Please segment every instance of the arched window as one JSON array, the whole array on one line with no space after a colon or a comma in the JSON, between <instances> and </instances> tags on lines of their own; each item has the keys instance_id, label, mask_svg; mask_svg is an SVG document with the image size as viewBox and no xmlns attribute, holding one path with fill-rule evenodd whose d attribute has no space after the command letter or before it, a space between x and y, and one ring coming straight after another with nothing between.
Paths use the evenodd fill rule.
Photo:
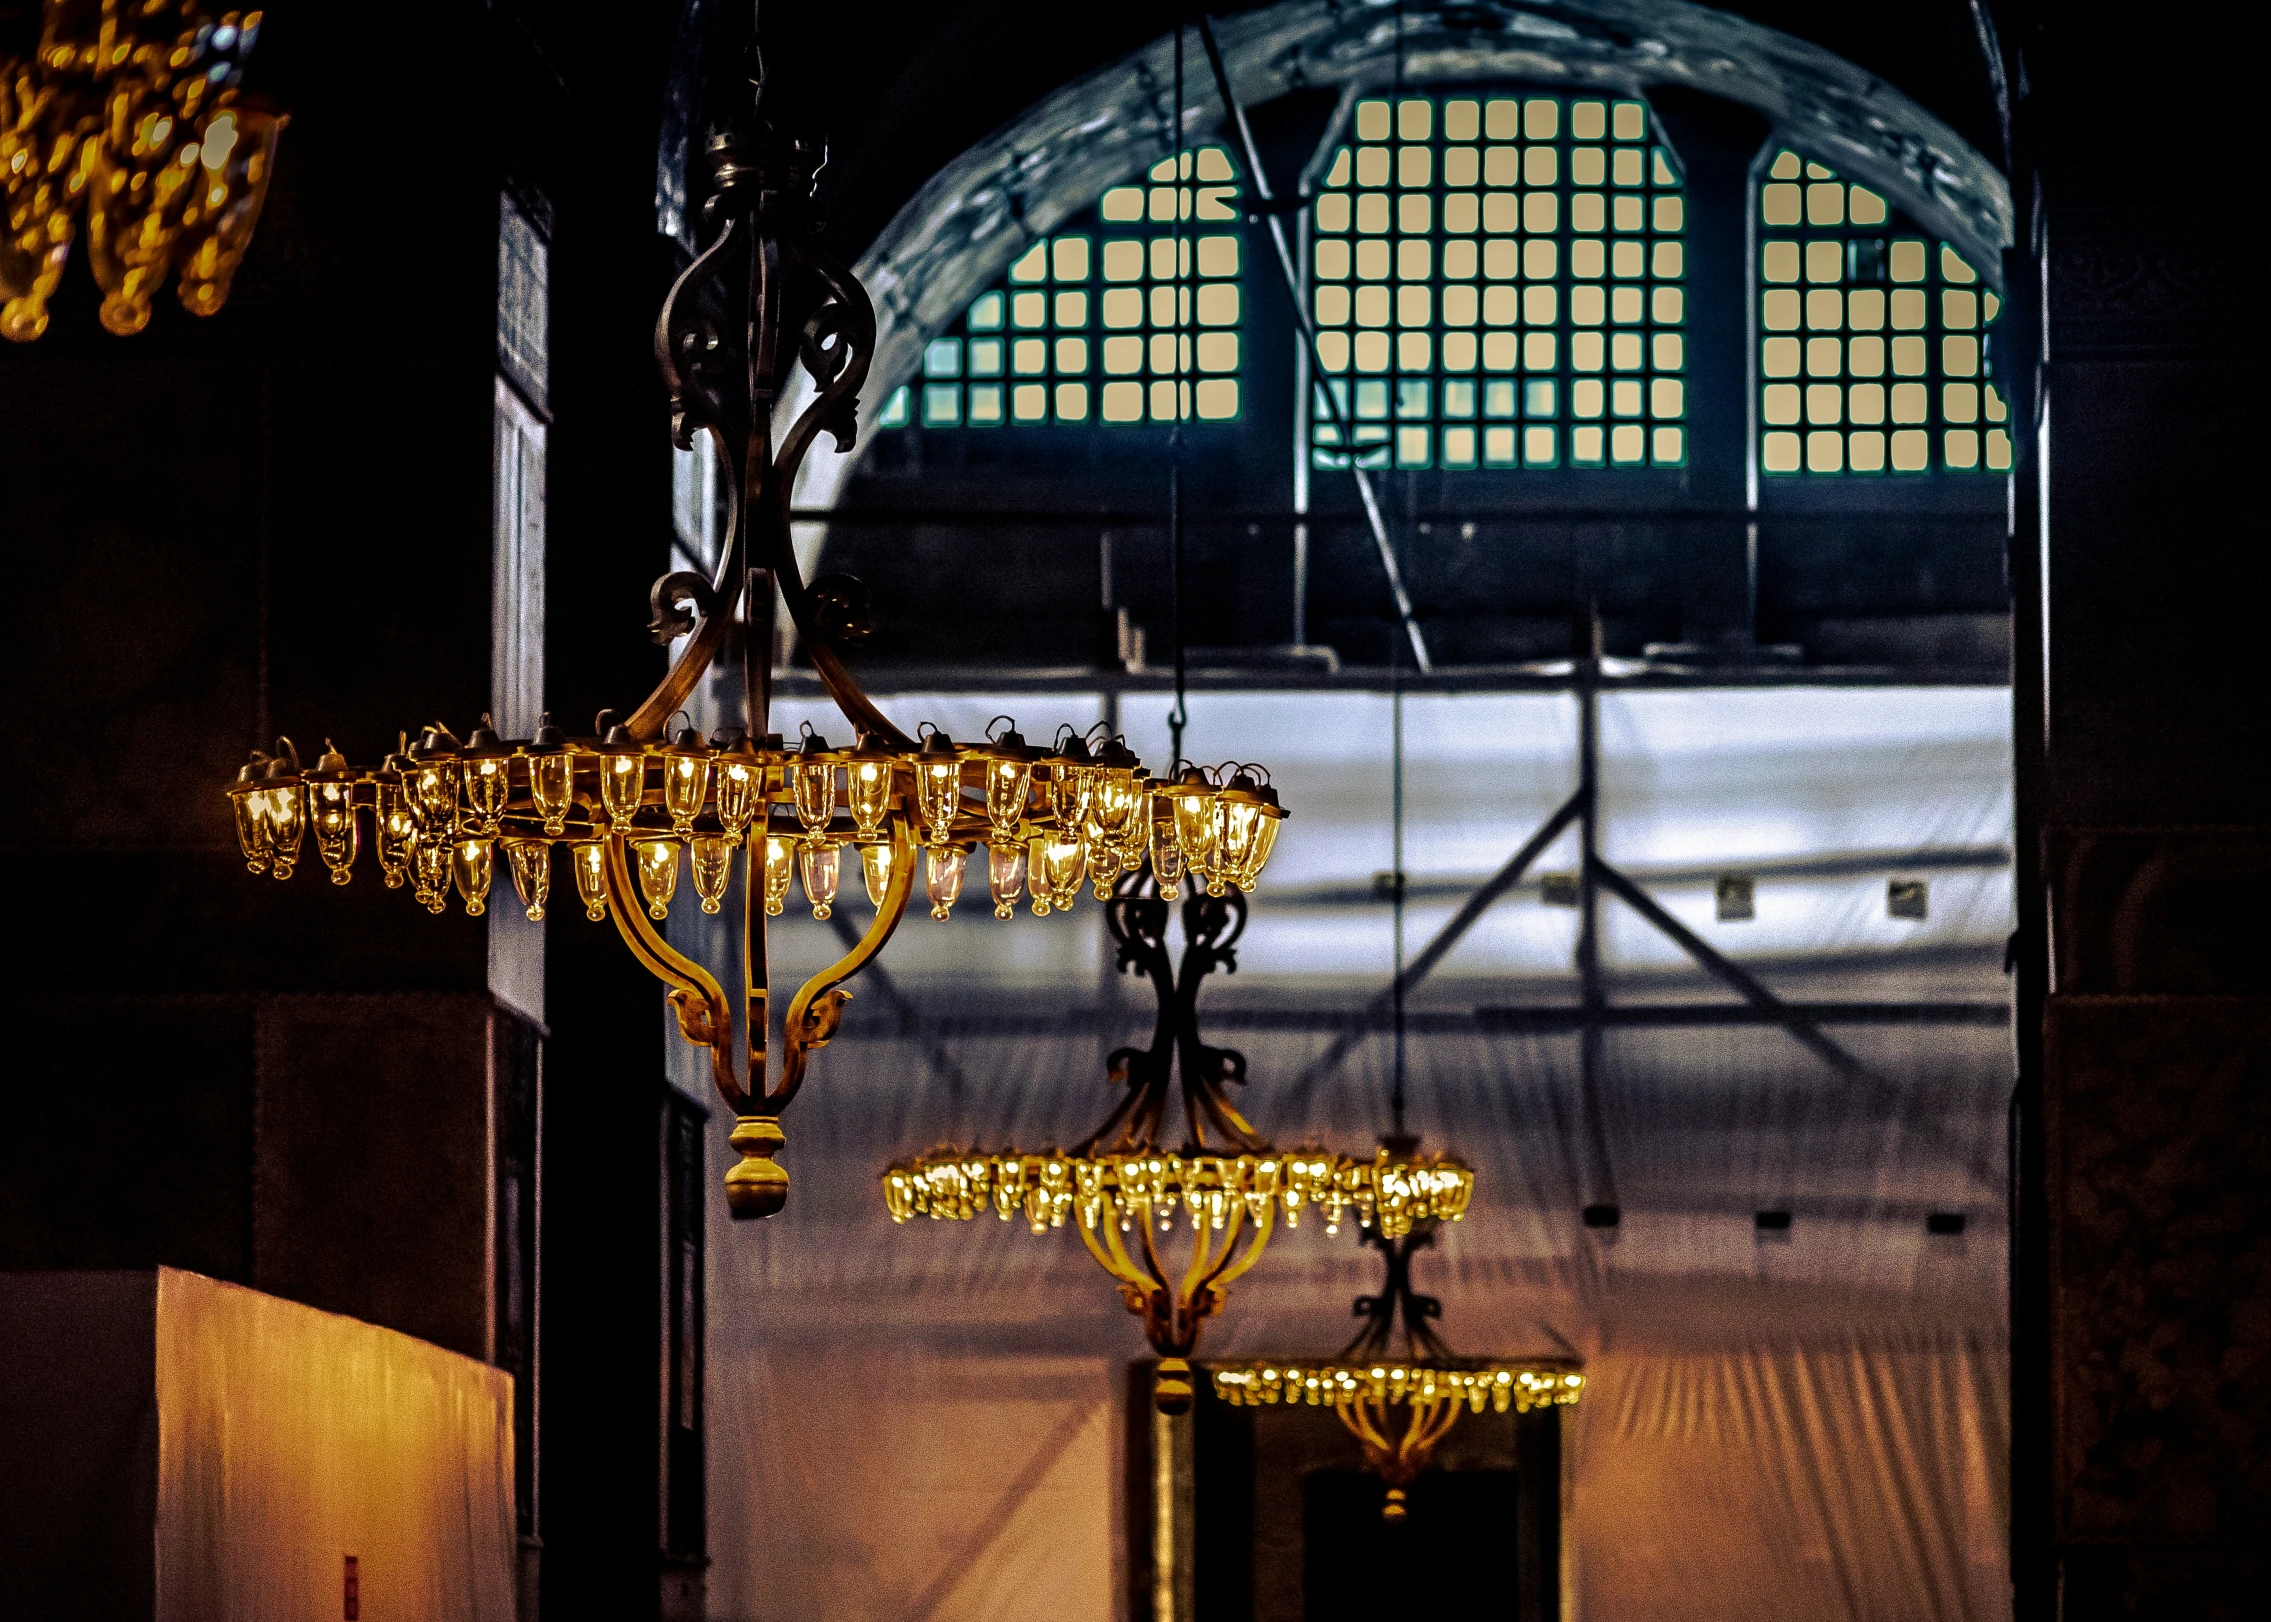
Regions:
<instances>
[{"instance_id":1,"label":"arched window","mask_svg":"<svg viewBox=\"0 0 2271 1622\"><path fill-rule=\"evenodd\" d=\"M1684 216L1681 169L1643 102L1535 95L1440 94L1357 101L1346 143L1333 150L1314 209L1310 299L1325 385L1339 401L1364 465L1448 468L1679 466L1686 460ZM1339 430L1321 398L1311 416L1314 465L1346 466Z\"/></svg>"},{"instance_id":2,"label":"arched window","mask_svg":"<svg viewBox=\"0 0 2271 1622\"><path fill-rule=\"evenodd\" d=\"M1144 185L1113 186L1089 213L1031 246L996 284L974 300L954 327L925 345L921 382L893 393L878 426L975 429L1048 424L1172 422L1180 405L1185 420L1220 423L1240 417L1243 242L1238 177L1226 149L1208 146L1182 154L1180 183L1173 157L1154 164Z\"/></svg>"},{"instance_id":3,"label":"arched window","mask_svg":"<svg viewBox=\"0 0 2271 1622\"><path fill-rule=\"evenodd\" d=\"M1833 170L1782 148L1765 164L1757 184L1760 468L1769 475L2010 472L2012 453L2006 403L1991 377L1985 335L2001 303L1956 250L1918 232L1869 188L1843 183Z\"/></svg>"}]
</instances>

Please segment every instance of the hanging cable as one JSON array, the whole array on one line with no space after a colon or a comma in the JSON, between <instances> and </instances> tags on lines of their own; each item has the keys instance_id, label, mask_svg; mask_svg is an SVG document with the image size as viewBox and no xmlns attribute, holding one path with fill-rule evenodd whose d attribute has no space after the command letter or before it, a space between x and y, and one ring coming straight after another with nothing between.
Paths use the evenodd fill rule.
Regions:
<instances>
[{"instance_id":1,"label":"hanging cable","mask_svg":"<svg viewBox=\"0 0 2271 1622\"><path fill-rule=\"evenodd\" d=\"M1407 1057L1406 984L1406 905L1404 775L1405 695L1398 638L1391 634L1388 640L1392 712L1392 785L1393 1041L1391 1108L1394 1135L1401 1138L1405 1132ZM1394 10L1393 87L1391 101L1390 144L1400 144L1404 79L1404 7L1398 0ZM1391 547L1400 554L1400 530Z\"/></svg>"},{"instance_id":2,"label":"hanging cable","mask_svg":"<svg viewBox=\"0 0 2271 1622\"><path fill-rule=\"evenodd\" d=\"M1175 263L1174 290L1176 302L1174 388L1174 407L1169 434L1168 521L1171 556L1171 633L1173 660L1174 703L1169 716L1172 772L1183 760L1183 739L1188 720L1186 688L1186 639L1184 619L1185 544L1180 486L1183 448L1182 425L1188 399L1184 360L1192 342L1186 330L1192 314L1186 278L1190 270L1186 221L1193 206L1192 176L1187 173L1183 139L1184 77L1184 23L1179 14L1173 39L1171 131L1168 145L1176 182Z\"/></svg>"}]
</instances>

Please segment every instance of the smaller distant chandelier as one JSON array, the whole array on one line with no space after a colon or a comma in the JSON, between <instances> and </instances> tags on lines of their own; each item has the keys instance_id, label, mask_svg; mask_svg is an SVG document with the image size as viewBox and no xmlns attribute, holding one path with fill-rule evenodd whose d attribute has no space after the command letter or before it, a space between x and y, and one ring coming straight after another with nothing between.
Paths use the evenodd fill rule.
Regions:
<instances>
[{"instance_id":1,"label":"smaller distant chandelier","mask_svg":"<svg viewBox=\"0 0 2271 1622\"><path fill-rule=\"evenodd\" d=\"M1433 1243L1439 1220L1427 1216L1392 1236L1383 1225L1366 1228L1361 1241L1382 1251L1386 1272L1381 1290L1354 1303L1366 1324L1338 1357L1329 1360L1267 1359L1216 1366L1211 1370L1216 1396L1231 1406L1327 1405L1362 1446L1367 1466L1386 1484L1383 1520L1405 1519L1409 1485L1429 1464L1462 1411L1520 1412L1578 1402L1585 1377L1567 1360L1509 1360L1455 1357L1429 1323L1442 1312L1439 1299L1415 1294L1409 1277L1412 1254ZM1390 1138L1381 1151L1382 1158L1405 1164L1415 1157L1416 1139ZM1446 1158L1432 1164L1457 1165Z\"/></svg>"},{"instance_id":2,"label":"smaller distant chandelier","mask_svg":"<svg viewBox=\"0 0 2271 1622\"><path fill-rule=\"evenodd\" d=\"M240 95L243 68L263 22L260 10L212 10L194 0L45 0L38 46L30 60L0 59L0 337L26 343L41 336L83 215L90 265L102 295L100 321L112 334L133 335L148 325L154 299L170 273L177 275L179 300L192 315L211 315L224 306L266 197L284 117Z\"/></svg>"},{"instance_id":3,"label":"smaller distant chandelier","mask_svg":"<svg viewBox=\"0 0 2271 1622\"><path fill-rule=\"evenodd\" d=\"M1305 1206L1316 1206L1331 1233L1351 1211L1367 1230L1396 1235L1462 1215L1471 1194L1472 1174L1450 1159L1421 1162L1385 1150L1367 1162L1315 1150L1273 1151L1231 1103L1224 1088L1245 1080L1244 1056L1203 1042L1195 1019L1198 989L1216 967L1235 969L1235 945L1248 917L1245 896L1194 892L1181 902L1185 942L1179 974L1166 948L1169 907L1182 894L1178 880L1159 864L1123 879L1105 909L1122 968L1150 977L1160 1007L1152 1046L1119 1049L1110 1056L1110 1079L1128 1091L1098 1130L1068 1151L935 1152L885 1170L881 1186L894 1223L920 1216L966 1222L991 1209L1005 1223L1022 1217L1036 1236L1071 1223L1137 1317L1157 1358L1154 1403L1165 1414L1186 1412L1194 1397L1190 1362L1203 1322L1221 1309L1228 1287L1261 1259L1280 1215L1295 1227ZM1172 1151L1160 1142L1173 1088L1179 1078L1186 1139ZM1176 1230L1187 1229L1188 1255L1178 1266L1165 1253Z\"/></svg>"}]
</instances>

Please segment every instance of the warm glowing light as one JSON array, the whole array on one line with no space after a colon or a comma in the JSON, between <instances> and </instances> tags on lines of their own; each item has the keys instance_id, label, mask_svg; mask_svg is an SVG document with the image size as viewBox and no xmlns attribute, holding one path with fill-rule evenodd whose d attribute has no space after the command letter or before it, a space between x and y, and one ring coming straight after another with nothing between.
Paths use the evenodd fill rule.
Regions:
<instances>
[{"instance_id":1,"label":"warm glowing light","mask_svg":"<svg viewBox=\"0 0 2271 1622\"><path fill-rule=\"evenodd\" d=\"M1361 1362L1352 1366L1333 1361L1307 1363L1276 1360L1214 1368L1212 1375L1217 1396L1232 1406L1302 1405L1341 1408L1367 1404L1424 1406L1440 1403L1464 1404L1470 1412L1525 1413L1535 1408L1576 1404L1585 1379L1561 1366L1477 1360Z\"/></svg>"},{"instance_id":2,"label":"warm glowing light","mask_svg":"<svg viewBox=\"0 0 2271 1622\"><path fill-rule=\"evenodd\" d=\"M493 880L494 841L480 837L466 837L455 841L448 852L451 875L468 915L479 916L485 912L487 896Z\"/></svg>"},{"instance_id":3,"label":"warm glowing light","mask_svg":"<svg viewBox=\"0 0 2271 1622\"><path fill-rule=\"evenodd\" d=\"M1026 850L1022 843L1006 842L988 846L988 880L996 917L1005 921L1013 916L1015 904L1024 894Z\"/></svg>"},{"instance_id":4,"label":"warm glowing light","mask_svg":"<svg viewBox=\"0 0 2271 1622\"><path fill-rule=\"evenodd\" d=\"M607 916L608 893L605 863L605 845L601 840L574 843L571 847L573 868L578 894L586 908L587 919L594 922L603 921Z\"/></svg>"},{"instance_id":5,"label":"warm glowing light","mask_svg":"<svg viewBox=\"0 0 2271 1622\"><path fill-rule=\"evenodd\" d=\"M894 846L886 842L863 845L859 848L864 884L871 905L878 909L882 907L889 889L894 858Z\"/></svg>"},{"instance_id":6,"label":"warm glowing light","mask_svg":"<svg viewBox=\"0 0 2271 1622\"><path fill-rule=\"evenodd\" d=\"M636 841L637 877L640 890L647 902L650 917L659 921L667 918L668 906L675 893L678 871L678 844L665 838Z\"/></svg>"}]
</instances>

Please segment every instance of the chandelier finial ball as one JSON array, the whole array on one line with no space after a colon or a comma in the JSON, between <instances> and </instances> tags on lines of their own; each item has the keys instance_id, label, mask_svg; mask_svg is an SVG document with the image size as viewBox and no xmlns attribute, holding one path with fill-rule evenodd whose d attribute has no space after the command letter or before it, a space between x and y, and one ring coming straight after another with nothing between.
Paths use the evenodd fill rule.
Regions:
<instances>
[{"instance_id":1,"label":"chandelier finial ball","mask_svg":"<svg viewBox=\"0 0 2271 1622\"><path fill-rule=\"evenodd\" d=\"M1154 1402L1157 1411L1170 1417L1179 1416L1189 1411L1195 1397L1189 1361L1181 1357L1162 1357L1159 1361L1155 1377Z\"/></svg>"},{"instance_id":2,"label":"chandelier finial ball","mask_svg":"<svg viewBox=\"0 0 2271 1622\"><path fill-rule=\"evenodd\" d=\"M790 1179L788 1173L771 1157L786 1141L774 1118L739 1116L728 1141L743 1157L725 1176L725 1190L730 1213L737 1220L761 1219L778 1213L786 1203Z\"/></svg>"}]
</instances>

